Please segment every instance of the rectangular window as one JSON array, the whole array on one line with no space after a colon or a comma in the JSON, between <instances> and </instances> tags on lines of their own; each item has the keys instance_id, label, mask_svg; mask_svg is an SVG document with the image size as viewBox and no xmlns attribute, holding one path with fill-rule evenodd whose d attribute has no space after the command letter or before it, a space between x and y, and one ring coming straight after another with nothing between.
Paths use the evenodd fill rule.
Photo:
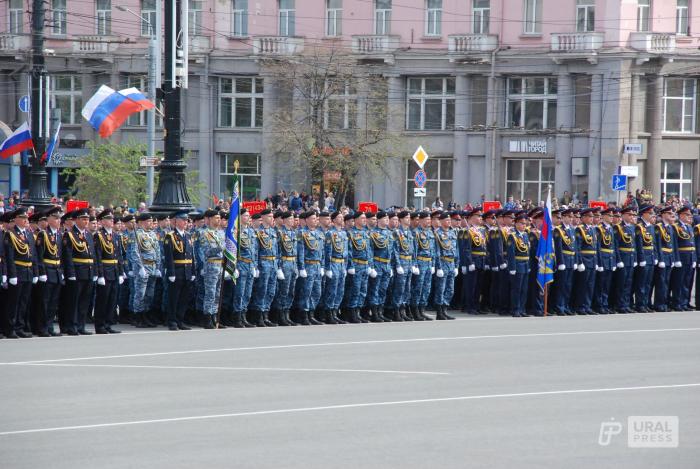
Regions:
<instances>
[{"instance_id":1,"label":"rectangular window","mask_svg":"<svg viewBox=\"0 0 700 469\"><path fill-rule=\"evenodd\" d=\"M390 34L391 28L390 29L391 22L392 0L375 0L375 35L386 35Z\"/></svg>"},{"instance_id":2,"label":"rectangular window","mask_svg":"<svg viewBox=\"0 0 700 469\"><path fill-rule=\"evenodd\" d=\"M513 159L507 161L506 171L505 192L507 198L512 196L516 200L531 200L535 205L547 198L548 186L552 185L552 193L556 193L554 189L555 163L555 159Z\"/></svg>"},{"instance_id":3,"label":"rectangular window","mask_svg":"<svg viewBox=\"0 0 700 469\"><path fill-rule=\"evenodd\" d=\"M542 3L543 0L524 0L524 28L523 32L526 34L541 34Z\"/></svg>"},{"instance_id":4,"label":"rectangular window","mask_svg":"<svg viewBox=\"0 0 700 469\"><path fill-rule=\"evenodd\" d=\"M111 0L96 0L96 11L97 15L96 20L96 35L111 35Z\"/></svg>"},{"instance_id":5,"label":"rectangular window","mask_svg":"<svg viewBox=\"0 0 700 469\"><path fill-rule=\"evenodd\" d=\"M23 34L23 20L24 4L24 0L9 0L9 34Z\"/></svg>"},{"instance_id":6,"label":"rectangular window","mask_svg":"<svg viewBox=\"0 0 700 469\"><path fill-rule=\"evenodd\" d=\"M263 109L263 78L241 77L237 78L219 78L219 127L246 128L255 128L262 127Z\"/></svg>"},{"instance_id":7,"label":"rectangular window","mask_svg":"<svg viewBox=\"0 0 700 469\"><path fill-rule=\"evenodd\" d=\"M141 36L151 36L154 34L156 21L156 0L141 0Z\"/></svg>"},{"instance_id":8,"label":"rectangular window","mask_svg":"<svg viewBox=\"0 0 700 469\"><path fill-rule=\"evenodd\" d=\"M577 32L592 32L595 28L595 0L577 0L576 18Z\"/></svg>"},{"instance_id":9,"label":"rectangular window","mask_svg":"<svg viewBox=\"0 0 700 469\"><path fill-rule=\"evenodd\" d=\"M52 30L53 34L58 35L65 35L67 32L66 5L66 0L52 0Z\"/></svg>"},{"instance_id":10,"label":"rectangular window","mask_svg":"<svg viewBox=\"0 0 700 469\"><path fill-rule=\"evenodd\" d=\"M279 0L279 32L280 36L295 36L295 0Z\"/></svg>"},{"instance_id":11,"label":"rectangular window","mask_svg":"<svg viewBox=\"0 0 700 469\"><path fill-rule=\"evenodd\" d=\"M430 207L438 196L445 206L452 200L453 192L453 166L454 162L452 158L439 157L437 158L433 157L426 162L424 169L427 176L427 180L425 185L426 191L426 196L424 200L425 207ZM414 197L414 175L419 168L414 161L408 160L406 166L406 205L411 206L418 207L420 203L419 199Z\"/></svg>"},{"instance_id":12,"label":"rectangular window","mask_svg":"<svg viewBox=\"0 0 700 469\"><path fill-rule=\"evenodd\" d=\"M231 196L234 184L236 171L235 172L236 160L238 163L239 190L243 201L260 200L261 183L260 160L260 154L219 153L220 169L220 190L221 196L227 198Z\"/></svg>"},{"instance_id":13,"label":"rectangular window","mask_svg":"<svg viewBox=\"0 0 700 469\"><path fill-rule=\"evenodd\" d=\"M53 92L51 96L51 104L52 108L60 109L61 113L61 122L64 124L80 124L82 121L81 113L82 107L82 94L81 77L73 75L59 75L52 77L51 81Z\"/></svg>"},{"instance_id":14,"label":"rectangular window","mask_svg":"<svg viewBox=\"0 0 700 469\"><path fill-rule=\"evenodd\" d=\"M675 195L682 199L692 200L694 192L693 184L694 162L685 160L662 160L662 174L660 182L660 192L665 193L667 199L671 196Z\"/></svg>"},{"instance_id":15,"label":"rectangular window","mask_svg":"<svg viewBox=\"0 0 700 469\"><path fill-rule=\"evenodd\" d=\"M476 34L489 34L490 9L490 0L473 0L473 32Z\"/></svg>"},{"instance_id":16,"label":"rectangular window","mask_svg":"<svg viewBox=\"0 0 700 469\"><path fill-rule=\"evenodd\" d=\"M427 36L441 36L442 8L442 0L427 0L426 17L426 27L425 31Z\"/></svg>"},{"instance_id":17,"label":"rectangular window","mask_svg":"<svg viewBox=\"0 0 700 469\"><path fill-rule=\"evenodd\" d=\"M450 130L454 128L455 112L455 79L450 77L446 78L409 78L407 98L408 109L407 116L407 130Z\"/></svg>"},{"instance_id":18,"label":"rectangular window","mask_svg":"<svg viewBox=\"0 0 700 469\"><path fill-rule=\"evenodd\" d=\"M248 35L248 0L233 0L232 5L233 5L232 24L232 36L243 37Z\"/></svg>"},{"instance_id":19,"label":"rectangular window","mask_svg":"<svg viewBox=\"0 0 700 469\"><path fill-rule=\"evenodd\" d=\"M689 17L688 0L677 0L676 13L676 33L680 35L689 35Z\"/></svg>"},{"instance_id":20,"label":"rectangular window","mask_svg":"<svg viewBox=\"0 0 700 469\"><path fill-rule=\"evenodd\" d=\"M590 76L586 75L579 75L574 78L575 99L574 100L575 113L574 120L574 127L581 129L588 129L590 125L591 99L592 85L592 80Z\"/></svg>"},{"instance_id":21,"label":"rectangular window","mask_svg":"<svg viewBox=\"0 0 700 469\"><path fill-rule=\"evenodd\" d=\"M637 31L649 31L649 20L650 16L651 0L638 0L637 15Z\"/></svg>"},{"instance_id":22,"label":"rectangular window","mask_svg":"<svg viewBox=\"0 0 700 469\"><path fill-rule=\"evenodd\" d=\"M342 0L327 0L326 17L326 36L340 36L342 33Z\"/></svg>"},{"instance_id":23,"label":"rectangular window","mask_svg":"<svg viewBox=\"0 0 700 469\"><path fill-rule=\"evenodd\" d=\"M476 76L472 78L472 90L470 94L471 113L472 119L471 124L472 126L481 125L486 125L487 115L488 80L486 77L480 77Z\"/></svg>"},{"instance_id":24,"label":"rectangular window","mask_svg":"<svg viewBox=\"0 0 700 469\"><path fill-rule=\"evenodd\" d=\"M188 21L189 32L190 36L200 36L202 33L202 0L189 0Z\"/></svg>"},{"instance_id":25,"label":"rectangular window","mask_svg":"<svg viewBox=\"0 0 700 469\"><path fill-rule=\"evenodd\" d=\"M324 103L324 128L329 129L343 130L356 128L357 104L357 98L354 86L349 82L337 82L332 80L328 80L326 86L327 88L325 93L328 97Z\"/></svg>"},{"instance_id":26,"label":"rectangular window","mask_svg":"<svg viewBox=\"0 0 700 469\"><path fill-rule=\"evenodd\" d=\"M557 82L556 78L540 77L530 77L524 78L517 77L508 79L508 110L509 128L521 128L527 130L533 130L556 127L556 116Z\"/></svg>"},{"instance_id":27,"label":"rectangular window","mask_svg":"<svg viewBox=\"0 0 700 469\"><path fill-rule=\"evenodd\" d=\"M664 132L694 133L695 125L695 101L697 81L694 79L672 78L667 78L664 82Z\"/></svg>"}]
</instances>

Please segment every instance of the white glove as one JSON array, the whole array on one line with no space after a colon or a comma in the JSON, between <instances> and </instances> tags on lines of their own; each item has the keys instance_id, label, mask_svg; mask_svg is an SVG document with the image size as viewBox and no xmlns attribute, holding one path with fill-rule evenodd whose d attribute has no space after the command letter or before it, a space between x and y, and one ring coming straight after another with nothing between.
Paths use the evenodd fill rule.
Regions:
<instances>
[{"instance_id":1,"label":"white glove","mask_svg":"<svg viewBox=\"0 0 700 469\"><path fill-rule=\"evenodd\" d=\"M48 278L47 280L47 275L42 275L38 277L38 280L43 283L46 282L47 282Z\"/></svg>"},{"instance_id":2,"label":"white glove","mask_svg":"<svg viewBox=\"0 0 700 469\"><path fill-rule=\"evenodd\" d=\"M461 273L464 275L466 275L467 271L467 267L466 266L462 266L461 269Z\"/></svg>"},{"instance_id":3,"label":"white glove","mask_svg":"<svg viewBox=\"0 0 700 469\"><path fill-rule=\"evenodd\" d=\"M301 269L299 272L299 277L302 278L307 278L308 275L305 269ZM354 272L354 269L353 270Z\"/></svg>"},{"instance_id":4,"label":"white glove","mask_svg":"<svg viewBox=\"0 0 700 469\"><path fill-rule=\"evenodd\" d=\"M7 283L7 277L6 275L2 275L2 282L0 283L5 284Z\"/></svg>"},{"instance_id":5,"label":"white glove","mask_svg":"<svg viewBox=\"0 0 700 469\"><path fill-rule=\"evenodd\" d=\"M69 277L68 280L71 281L76 281L76 277Z\"/></svg>"},{"instance_id":6,"label":"white glove","mask_svg":"<svg viewBox=\"0 0 700 469\"><path fill-rule=\"evenodd\" d=\"M190 281L192 282L196 280L196 276L194 274L192 277L191 275Z\"/></svg>"},{"instance_id":7,"label":"white glove","mask_svg":"<svg viewBox=\"0 0 700 469\"><path fill-rule=\"evenodd\" d=\"M130 271L126 274L130 277L133 277L134 275L133 271Z\"/></svg>"},{"instance_id":8,"label":"white glove","mask_svg":"<svg viewBox=\"0 0 700 469\"><path fill-rule=\"evenodd\" d=\"M65 280L64 279L64 275L62 274L60 274L61 281ZM4 276L3 277L4 279Z\"/></svg>"},{"instance_id":9,"label":"white glove","mask_svg":"<svg viewBox=\"0 0 700 469\"><path fill-rule=\"evenodd\" d=\"M578 265L579 264L575 263L574 262L573 267L574 270L578 270Z\"/></svg>"},{"instance_id":10,"label":"white glove","mask_svg":"<svg viewBox=\"0 0 700 469\"><path fill-rule=\"evenodd\" d=\"M656 260L655 258L654 263L655 266L658 265L659 262L657 258Z\"/></svg>"},{"instance_id":11,"label":"white glove","mask_svg":"<svg viewBox=\"0 0 700 469\"><path fill-rule=\"evenodd\" d=\"M122 285L125 279L124 276L119 276L118 279L119 285Z\"/></svg>"},{"instance_id":12,"label":"white glove","mask_svg":"<svg viewBox=\"0 0 700 469\"><path fill-rule=\"evenodd\" d=\"M617 267L613 266L612 268L612 272L615 272L617 269Z\"/></svg>"},{"instance_id":13,"label":"white glove","mask_svg":"<svg viewBox=\"0 0 700 469\"><path fill-rule=\"evenodd\" d=\"M324 268L320 268L320 275L323 276L325 275L325 270Z\"/></svg>"},{"instance_id":14,"label":"white glove","mask_svg":"<svg viewBox=\"0 0 700 469\"><path fill-rule=\"evenodd\" d=\"M584 272L586 269L584 264L579 264L577 269L579 273L580 272Z\"/></svg>"},{"instance_id":15,"label":"white glove","mask_svg":"<svg viewBox=\"0 0 700 469\"><path fill-rule=\"evenodd\" d=\"M231 280L231 277L228 271L224 271L224 281L228 281Z\"/></svg>"},{"instance_id":16,"label":"white glove","mask_svg":"<svg viewBox=\"0 0 700 469\"><path fill-rule=\"evenodd\" d=\"M417 266L413 266L411 269L413 275L418 275L420 274L420 270Z\"/></svg>"},{"instance_id":17,"label":"white glove","mask_svg":"<svg viewBox=\"0 0 700 469\"><path fill-rule=\"evenodd\" d=\"M484 265L484 270L486 271L490 271L491 269L489 265Z\"/></svg>"},{"instance_id":18,"label":"white glove","mask_svg":"<svg viewBox=\"0 0 700 469\"><path fill-rule=\"evenodd\" d=\"M509 271L509 274L512 275L516 275L516 271Z\"/></svg>"},{"instance_id":19,"label":"white glove","mask_svg":"<svg viewBox=\"0 0 700 469\"><path fill-rule=\"evenodd\" d=\"M664 269L666 266L665 262L661 261L663 262L656 262L656 264L660 269Z\"/></svg>"},{"instance_id":20,"label":"white glove","mask_svg":"<svg viewBox=\"0 0 700 469\"><path fill-rule=\"evenodd\" d=\"M697 266L697 263L695 262L692 263L692 267L694 270Z\"/></svg>"},{"instance_id":21,"label":"white glove","mask_svg":"<svg viewBox=\"0 0 700 469\"><path fill-rule=\"evenodd\" d=\"M562 271L566 270L566 266L565 264L561 264L558 266L558 270L561 271Z\"/></svg>"},{"instance_id":22,"label":"white glove","mask_svg":"<svg viewBox=\"0 0 700 469\"><path fill-rule=\"evenodd\" d=\"M356 272L354 267L352 268L347 269L347 274L351 275L355 275Z\"/></svg>"},{"instance_id":23,"label":"white glove","mask_svg":"<svg viewBox=\"0 0 700 469\"><path fill-rule=\"evenodd\" d=\"M161 278L162 276L162 275L161 271L157 269L154 274L156 278Z\"/></svg>"},{"instance_id":24,"label":"white glove","mask_svg":"<svg viewBox=\"0 0 700 469\"><path fill-rule=\"evenodd\" d=\"M376 278L378 274L376 270L372 269L370 269L369 272L369 276L372 278Z\"/></svg>"},{"instance_id":25,"label":"white glove","mask_svg":"<svg viewBox=\"0 0 700 469\"><path fill-rule=\"evenodd\" d=\"M457 277L458 273L458 269L456 268L454 268L454 276Z\"/></svg>"},{"instance_id":26,"label":"white glove","mask_svg":"<svg viewBox=\"0 0 700 469\"><path fill-rule=\"evenodd\" d=\"M32 280L32 284L36 284L38 281L38 277L33 277Z\"/></svg>"},{"instance_id":27,"label":"white glove","mask_svg":"<svg viewBox=\"0 0 700 469\"><path fill-rule=\"evenodd\" d=\"M139 271L139 275L141 278L145 278L147 277L147 273L144 267L141 267ZM202 272L203 274L203 269Z\"/></svg>"},{"instance_id":28,"label":"white glove","mask_svg":"<svg viewBox=\"0 0 700 469\"><path fill-rule=\"evenodd\" d=\"M435 267L431 267L431 275L435 274L436 272L436 271Z\"/></svg>"},{"instance_id":29,"label":"white glove","mask_svg":"<svg viewBox=\"0 0 700 469\"><path fill-rule=\"evenodd\" d=\"M646 265L646 261L642 261L641 263L640 261L638 265L641 267L645 267Z\"/></svg>"},{"instance_id":30,"label":"white glove","mask_svg":"<svg viewBox=\"0 0 700 469\"><path fill-rule=\"evenodd\" d=\"M396 270L396 271L398 275L404 275L405 272L402 266L398 266Z\"/></svg>"},{"instance_id":31,"label":"white glove","mask_svg":"<svg viewBox=\"0 0 700 469\"><path fill-rule=\"evenodd\" d=\"M618 268L624 268L624 263L622 262L618 262L616 266Z\"/></svg>"},{"instance_id":32,"label":"white glove","mask_svg":"<svg viewBox=\"0 0 700 469\"><path fill-rule=\"evenodd\" d=\"M260 271L256 268L254 268L253 272L253 276L254 278L258 278L260 274Z\"/></svg>"},{"instance_id":33,"label":"white glove","mask_svg":"<svg viewBox=\"0 0 700 469\"><path fill-rule=\"evenodd\" d=\"M443 278L444 276L444 271L442 269L438 269L436 272L436 276L439 278Z\"/></svg>"},{"instance_id":34,"label":"white glove","mask_svg":"<svg viewBox=\"0 0 700 469\"><path fill-rule=\"evenodd\" d=\"M638 265L637 261L636 263L635 261L633 264L633 267L637 267Z\"/></svg>"},{"instance_id":35,"label":"white glove","mask_svg":"<svg viewBox=\"0 0 700 469\"><path fill-rule=\"evenodd\" d=\"M171 283L174 283L176 279L176 277L174 276L169 276L168 279Z\"/></svg>"},{"instance_id":36,"label":"white glove","mask_svg":"<svg viewBox=\"0 0 700 469\"><path fill-rule=\"evenodd\" d=\"M468 271L471 272L475 271L476 269L475 265L474 264L470 264L468 267Z\"/></svg>"},{"instance_id":37,"label":"white glove","mask_svg":"<svg viewBox=\"0 0 700 469\"><path fill-rule=\"evenodd\" d=\"M104 277L99 277L97 280L97 284L103 286L106 284L105 279Z\"/></svg>"},{"instance_id":38,"label":"white glove","mask_svg":"<svg viewBox=\"0 0 700 469\"><path fill-rule=\"evenodd\" d=\"M500 270L505 270L507 268L507 264L506 263L502 263L499 267Z\"/></svg>"},{"instance_id":39,"label":"white glove","mask_svg":"<svg viewBox=\"0 0 700 469\"><path fill-rule=\"evenodd\" d=\"M393 269L391 268L389 268L389 278L392 278L393 276Z\"/></svg>"},{"instance_id":40,"label":"white glove","mask_svg":"<svg viewBox=\"0 0 700 469\"><path fill-rule=\"evenodd\" d=\"M97 276L93 276L92 281L95 282L96 282L98 278Z\"/></svg>"},{"instance_id":41,"label":"white glove","mask_svg":"<svg viewBox=\"0 0 700 469\"><path fill-rule=\"evenodd\" d=\"M236 270L235 268L234 273L234 279L238 279L240 275L240 273L237 268Z\"/></svg>"},{"instance_id":42,"label":"white glove","mask_svg":"<svg viewBox=\"0 0 700 469\"><path fill-rule=\"evenodd\" d=\"M679 261L677 261L674 263L674 267L678 268L682 268L682 263Z\"/></svg>"},{"instance_id":43,"label":"white glove","mask_svg":"<svg viewBox=\"0 0 700 469\"><path fill-rule=\"evenodd\" d=\"M285 278L283 271L281 269L277 269L276 274L277 279L280 280L284 280Z\"/></svg>"},{"instance_id":44,"label":"white glove","mask_svg":"<svg viewBox=\"0 0 700 469\"><path fill-rule=\"evenodd\" d=\"M9 284L15 286L17 285L18 281L17 277L13 277L9 279Z\"/></svg>"},{"instance_id":45,"label":"white glove","mask_svg":"<svg viewBox=\"0 0 700 469\"><path fill-rule=\"evenodd\" d=\"M347 275L347 269L345 268L343 268L343 275Z\"/></svg>"},{"instance_id":46,"label":"white glove","mask_svg":"<svg viewBox=\"0 0 700 469\"><path fill-rule=\"evenodd\" d=\"M328 279L332 279L333 278L333 274L332 269L331 271L330 269L326 271L325 274Z\"/></svg>"},{"instance_id":47,"label":"white glove","mask_svg":"<svg viewBox=\"0 0 700 469\"><path fill-rule=\"evenodd\" d=\"M598 272L602 272L604 271L604 267L596 266L596 271Z\"/></svg>"}]
</instances>

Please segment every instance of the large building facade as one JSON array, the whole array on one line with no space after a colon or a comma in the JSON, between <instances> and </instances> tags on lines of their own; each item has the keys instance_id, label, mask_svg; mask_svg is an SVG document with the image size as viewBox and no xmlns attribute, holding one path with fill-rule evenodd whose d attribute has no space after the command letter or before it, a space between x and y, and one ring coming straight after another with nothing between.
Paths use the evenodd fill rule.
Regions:
<instances>
[{"instance_id":1,"label":"large building facade","mask_svg":"<svg viewBox=\"0 0 700 469\"><path fill-rule=\"evenodd\" d=\"M620 195L611 188L611 178L621 165L639 168L629 186L694 199L700 177L699 50L700 0L189 0L189 86L183 97L183 142L190 167L198 171L207 195L228 193L235 160L239 160L246 199L256 199L281 189L311 190L312 181L301 172L289 170L290 162L273 144L276 137L268 117L279 111L288 92L264 66L266 59L301 60L312 48L342 49L355 58L359 77L369 69L387 80L386 102L394 111L385 125L410 146L422 145L431 157L426 167L428 203L436 197L459 203L497 196L541 200L551 184L557 194L587 192L590 199L614 200ZM61 109L62 141L51 175L53 192L64 189L59 167L79 164L86 142L100 138L79 115L82 106L102 83L117 88L134 86L147 91L149 24L155 22L156 0L49 0L46 31L47 65L52 78L52 105ZM30 64L30 1L4 0L0 5L0 121L13 128L26 118L16 104L26 94ZM382 206L413 204L413 177L416 167L405 150L386 161L385 172L357 177L354 200L374 200ZM116 142L146 141L146 116L136 114L112 137ZM0 165L0 193L20 188L25 179L19 166ZM360 85L341 98L346 102L363 99ZM633 153L623 151L628 143L642 144ZM354 112L352 106L341 107L340 112Z\"/></svg>"}]
</instances>

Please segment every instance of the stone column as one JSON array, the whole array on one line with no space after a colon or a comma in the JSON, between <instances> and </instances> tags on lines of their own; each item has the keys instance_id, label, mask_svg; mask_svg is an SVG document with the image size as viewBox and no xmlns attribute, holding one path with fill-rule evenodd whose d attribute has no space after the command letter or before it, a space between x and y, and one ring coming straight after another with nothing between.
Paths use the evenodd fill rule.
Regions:
<instances>
[{"instance_id":1,"label":"stone column","mask_svg":"<svg viewBox=\"0 0 700 469\"><path fill-rule=\"evenodd\" d=\"M629 136L629 141L637 144L639 137L639 133L644 130L641 126L645 112L644 105L644 91L640 86L645 83L642 79L640 73L633 73L631 77L630 100L630 113ZM634 192L641 187L640 182L642 175L636 178L629 178L629 191ZM626 165L633 166L638 166L637 155L629 154L626 160Z\"/></svg>"},{"instance_id":2,"label":"stone column","mask_svg":"<svg viewBox=\"0 0 700 469\"><path fill-rule=\"evenodd\" d=\"M489 77L488 83L487 102L487 116L486 123L491 129L486 132L484 138L485 138L484 147L486 166L485 171L485 184L484 184L487 200L493 200L496 195L504 196L501 192L504 188L504 184L500 176L501 168L501 155L499 143L499 132L495 129L502 125L505 114L505 80L499 76Z\"/></svg>"},{"instance_id":3,"label":"stone column","mask_svg":"<svg viewBox=\"0 0 700 469\"><path fill-rule=\"evenodd\" d=\"M660 75L655 75L650 77L649 116L651 120L650 125L650 135L645 168L644 180L640 186L651 190L654 200L658 200L660 195L661 159L661 151L663 123L663 92L664 76Z\"/></svg>"},{"instance_id":4,"label":"stone column","mask_svg":"<svg viewBox=\"0 0 700 469\"><path fill-rule=\"evenodd\" d=\"M556 196L560 196L565 191L571 191L572 170L571 166L572 150L571 137L567 134L557 134L555 138L555 184L553 191ZM557 102L557 109L556 128L566 131L573 127L574 119L574 91L573 80L571 76L567 71L558 75L557 87L558 91ZM589 156L589 172L591 158Z\"/></svg>"},{"instance_id":5,"label":"stone column","mask_svg":"<svg viewBox=\"0 0 700 469\"><path fill-rule=\"evenodd\" d=\"M588 142L588 188L589 200L595 200L601 194L603 173L601 165L601 149L603 145L602 113L603 105L603 87L604 85L603 76L599 74L594 74L591 78L590 117L589 125L590 131ZM616 128L611 128L606 131L607 136L611 136L615 134ZM612 116L616 119L616 114L611 113Z\"/></svg>"},{"instance_id":6,"label":"stone column","mask_svg":"<svg viewBox=\"0 0 700 469\"><path fill-rule=\"evenodd\" d=\"M376 200L380 207L387 207L393 205L403 205L405 198L404 194L405 188L405 155L394 155L386 160L385 165L386 177L380 176L379 180L383 186L383 190L377 190L376 185L374 193ZM388 77L387 83L388 87L388 92L387 94L388 104L387 129L389 133L399 135L405 129L405 79L398 75Z\"/></svg>"},{"instance_id":7,"label":"stone column","mask_svg":"<svg viewBox=\"0 0 700 469\"><path fill-rule=\"evenodd\" d=\"M225 188L220 186L220 164L218 156L214 147L214 139L212 135L218 122L212 122L212 110L215 106L209 82L208 74L206 72L199 76L199 141L197 159L197 167L199 176L199 180L203 183L203 187L200 193L200 207L205 207L211 193L216 193L222 195L225 199L231 195L225 192ZM208 65L206 69L208 71Z\"/></svg>"},{"instance_id":8,"label":"stone column","mask_svg":"<svg viewBox=\"0 0 700 469\"><path fill-rule=\"evenodd\" d=\"M278 184L276 166L277 157L272 142L275 137L272 122L272 117L274 113L280 111L278 107L276 87L277 83L273 76L267 73L261 73L263 80L263 116L261 162L261 189L260 200L266 198L268 194L274 194L278 189Z\"/></svg>"},{"instance_id":9,"label":"stone column","mask_svg":"<svg viewBox=\"0 0 700 469\"><path fill-rule=\"evenodd\" d=\"M471 95L471 78L465 74L460 74L456 76L455 91L455 114L454 145L453 156L454 160L453 167L453 189L452 200L459 204L463 204L469 200L469 189L467 184L469 180L468 153L468 136L466 129L471 125L471 116L470 101L467 97Z\"/></svg>"}]
</instances>

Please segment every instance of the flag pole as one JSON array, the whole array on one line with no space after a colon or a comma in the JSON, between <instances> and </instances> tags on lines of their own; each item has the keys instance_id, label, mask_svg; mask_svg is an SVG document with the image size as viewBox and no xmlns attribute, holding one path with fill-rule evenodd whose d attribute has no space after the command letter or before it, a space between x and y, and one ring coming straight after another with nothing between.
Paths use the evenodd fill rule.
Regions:
<instances>
[{"instance_id":1,"label":"flag pole","mask_svg":"<svg viewBox=\"0 0 700 469\"><path fill-rule=\"evenodd\" d=\"M225 276L227 271L228 263L228 259L224 252L222 253L223 261L223 267L220 282L221 285L216 318L216 329L219 329L224 292L224 288ZM235 159L234 166L234 189L238 179L238 173L239 161ZM231 207L229 207L229 220L230 218L230 213ZM226 248L226 244L224 240L224 251ZM234 280L234 286L235 284L235 277ZM240 188L239 191L240 194Z\"/></svg>"},{"instance_id":2,"label":"flag pole","mask_svg":"<svg viewBox=\"0 0 700 469\"><path fill-rule=\"evenodd\" d=\"M544 309L543 314L545 318L548 314L548 287L549 283L545 284L544 293Z\"/></svg>"}]
</instances>

